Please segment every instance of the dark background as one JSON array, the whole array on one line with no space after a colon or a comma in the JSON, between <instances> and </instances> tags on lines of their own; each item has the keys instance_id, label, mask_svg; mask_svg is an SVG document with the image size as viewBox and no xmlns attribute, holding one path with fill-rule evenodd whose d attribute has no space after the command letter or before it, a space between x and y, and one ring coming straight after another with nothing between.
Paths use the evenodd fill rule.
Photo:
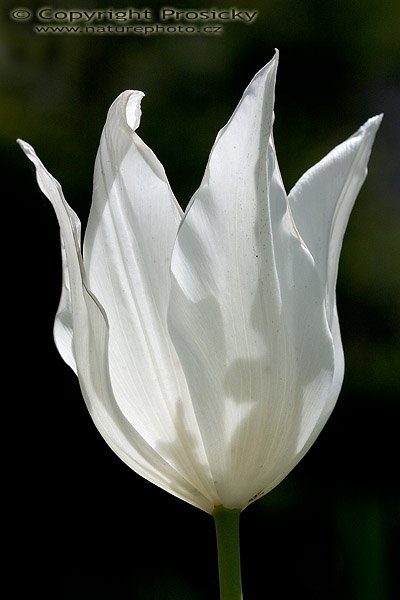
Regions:
<instances>
[{"instance_id":1,"label":"dark background","mask_svg":"<svg viewBox=\"0 0 400 600\"><path fill-rule=\"evenodd\" d=\"M399 378L400 88L400 5L397 0L319 1L178 2L173 7L210 9L232 7L261 11L254 24L226 22L222 35L40 35L33 33L32 22L12 22L7 13L19 3L1 3L0 145L3 189L3 308L6 357L3 399L5 499L4 519L12 534L6 546L16 598L26 585L31 595L69 600L217 600L218 574L212 518L165 493L130 471L109 449L95 429L86 410L74 375L58 356L52 341L52 324L59 297L60 267L58 228L51 207L37 189L30 165L14 141L19 136L32 143L47 167L62 184L67 199L85 224L90 205L93 163L108 106L122 90L132 88L146 91L140 135L163 162L177 198L184 207L200 182L216 132L226 123L251 77L272 57L275 46L280 50L277 90L275 137L282 174L288 191L306 169L357 129L371 115L386 113L370 159L370 172L352 214L343 247L338 284L338 303L346 360L345 382L333 415L309 453L281 485L243 512L241 526L244 600L299 597L309 600L389 600L399 597ZM64 0L47 4L56 8L110 8L100 1L71 2ZM134 8L155 8L166 4L145 2ZM45 4L25 1L24 6L34 9ZM113 8L126 8L130 3L113 1Z\"/></svg>"}]
</instances>

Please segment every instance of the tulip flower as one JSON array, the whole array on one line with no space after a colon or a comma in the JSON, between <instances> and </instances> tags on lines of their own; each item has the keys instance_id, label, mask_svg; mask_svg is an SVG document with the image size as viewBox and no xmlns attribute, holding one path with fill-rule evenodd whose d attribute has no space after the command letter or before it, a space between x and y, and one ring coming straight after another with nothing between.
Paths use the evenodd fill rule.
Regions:
<instances>
[{"instance_id":1,"label":"tulip flower","mask_svg":"<svg viewBox=\"0 0 400 600\"><path fill-rule=\"evenodd\" d=\"M237 533L238 516L245 507L271 490L292 470L317 438L335 404L342 384L344 365L335 295L340 250L350 211L366 175L368 158L382 116L370 118L360 129L305 173L287 196L280 174L272 134L275 80L278 54L252 79L227 125L220 131L211 152L203 180L184 213L174 196L161 163L136 133L140 123L142 91L124 91L111 106L101 138L95 166L93 200L81 253L80 221L65 200L60 186L27 143L19 142L36 169L38 185L53 205L60 226L64 283L54 329L55 342L63 359L77 374L85 402L98 430L115 453L134 471L170 493L215 516L220 556L221 598L241 598Z\"/></svg>"}]
</instances>

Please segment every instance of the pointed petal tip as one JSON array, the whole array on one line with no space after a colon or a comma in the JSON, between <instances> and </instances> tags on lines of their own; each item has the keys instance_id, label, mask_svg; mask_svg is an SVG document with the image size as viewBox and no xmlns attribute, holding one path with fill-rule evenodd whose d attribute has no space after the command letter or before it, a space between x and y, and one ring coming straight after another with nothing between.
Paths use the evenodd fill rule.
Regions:
<instances>
[{"instance_id":1,"label":"pointed petal tip","mask_svg":"<svg viewBox=\"0 0 400 600\"><path fill-rule=\"evenodd\" d=\"M383 117L383 113L381 113L368 119L359 129L357 133L362 135L364 134L376 136L375 135L382 121Z\"/></svg>"},{"instance_id":2,"label":"pointed petal tip","mask_svg":"<svg viewBox=\"0 0 400 600\"><path fill-rule=\"evenodd\" d=\"M273 57L269 60L267 64L261 69L261 72L265 70L273 69L276 71L278 66L279 60L279 50L275 47Z\"/></svg>"},{"instance_id":3,"label":"pointed petal tip","mask_svg":"<svg viewBox=\"0 0 400 600\"><path fill-rule=\"evenodd\" d=\"M357 139L361 143L363 140L371 148L374 142L376 134L383 118L383 113L377 115L370 118L359 127L349 139Z\"/></svg>"},{"instance_id":4,"label":"pointed petal tip","mask_svg":"<svg viewBox=\"0 0 400 600\"><path fill-rule=\"evenodd\" d=\"M37 155L35 149L30 144L19 138L16 141L28 159L38 168L43 169L41 170L48 175L50 175Z\"/></svg>"},{"instance_id":5,"label":"pointed petal tip","mask_svg":"<svg viewBox=\"0 0 400 600\"><path fill-rule=\"evenodd\" d=\"M271 85L275 88L275 85L279 60L279 52L276 48L273 57L255 74L247 89L246 87L245 94L251 88L252 84L256 81L260 82L263 81L265 85Z\"/></svg>"},{"instance_id":6,"label":"pointed petal tip","mask_svg":"<svg viewBox=\"0 0 400 600\"><path fill-rule=\"evenodd\" d=\"M16 141L17 143L21 148L24 152L26 154L30 153L34 153L33 147L30 144L19 138Z\"/></svg>"},{"instance_id":7,"label":"pointed petal tip","mask_svg":"<svg viewBox=\"0 0 400 600\"><path fill-rule=\"evenodd\" d=\"M142 91L134 90L128 90L125 94L125 115L126 121L131 130L134 131L139 128L142 111L141 113L141 101L145 95Z\"/></svg>"},{"instance_id":8,"label":"pointed petal tip","mask_svg":"<svg viewBox=\"0 0 400 600\"><path fill-rule=\"evenodd\" d=\"M379 114L374 116L370 118L366 121L365 126L371 126L376 128L377 129L381 123L384 115L385 114L381 113Z\"/></svg>"},{"instance_id":9,"label":"pointed petal tip","mask_svg":"<svg viewBox=\"0 0 400 600\"><path fill-rule=\"evenodd\" d=\"M275 78L276 76L276 72L278 67L279 61L279 51L276 47L275 49L275 52L273 57L272 58L269 63L274 70L275 72Z\"/></svg>"}]
</instances>

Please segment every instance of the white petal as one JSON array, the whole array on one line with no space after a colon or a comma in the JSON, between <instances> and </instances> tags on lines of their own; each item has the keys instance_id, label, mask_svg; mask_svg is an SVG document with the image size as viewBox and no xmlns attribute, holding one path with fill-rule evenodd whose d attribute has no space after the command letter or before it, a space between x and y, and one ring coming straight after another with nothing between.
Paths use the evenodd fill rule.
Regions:
<instances>
[{"instance_id":1,"label":"white petal","mask_svg":"<svg viewBox=\"0 0 400 600\"><path fill-rule=\"evenodd\" d=\"M332 324L335 301L335 291L339 258L344 234L353 205L367 174L367 165L376 133L382 119L381 115L369 119L360 129L344 142L336 147L324 158L304 174L290 192L289 199L293 216L298 229L314 258L322 282L326 282L326 291L329 323Z\"/></svg>"},{"instance_id":2,"label":"white petal","mask_svg":"<svg viewBox=\"0 0 400 600\"><path fill-rule=\"evenodd\" d=\"M110 327L109 344L110 376L115 397L122 412L148 443L158 451L170 465L212 502L217 500L209 471L202 441L182 370L169 337L166 322L167 305L170 288L170 260L174 242L182 214L169 185L163 168L155 156L134 131L139 126L142 92L126 91L119 96L110 108L101 139L95 167L93 200L84 242L84 262L90 288L104 307Z\"/></svg>"},{"instance_id":3,"label":"white petal","mask_svg":"<svg viewBox=\"0 0 400 600\"><path fill-rule=\"evenodd\" d=\"M287 473L300 458L310 439L314 440L326 413L326 404L334 369L332 338L326 320L323 291L313 259L299 237L293 224L276 160L272 137L272 129L276 56L252 81L228 124L219 134L211 153L203 182L193 198L179 231L172 258L173 278L169 311L170 331L185 373L205 444L208 459L220 498L226 507L243 507L256 495L262 495Z\"/></svg>"},{"instance_id":4,"label":"white petal","mask_svg":"<svg viewBox=\"0 0 400 600\"><path fill-rule=\"evenodd\" d=\"M144 440L122 413L114 398L110 383L107 349L108 345L108 325L103 309L87 285L80 255L77 218L64 199L60 185L48 172L42 164L29 144L19 140L21 146L28 157L35 164L38 183L42 191L52 203L59 222L63 247L64 267L68 272L67 284L69 292L65 294L63 305L65 311L69 311L67 319L72 336L72 350L83 395L94 422L105 440L119 457L138 473L162 488L196 506L209 512L213 509L210 500L206 498L164 460L158 451Z\"/></svg>"},{"instance_id":5,"label":"white petal","mask_svg":"<svg viewBox=\"0 0 400 600\"><path fill-rule=\"evenodd\" d=\"M72 305L71 286L68 266L68 262L63 237L60 235L62 262L62 288L60 300L54 324L54 338L56 346L63 359L72 369L77 376L77 369L73 347L73 326ZM78 248L80 243L80 222L77 216L65 202L65 208L70 216L71 227L75 233L74 236Z\"/></svg>"}]
</instances>

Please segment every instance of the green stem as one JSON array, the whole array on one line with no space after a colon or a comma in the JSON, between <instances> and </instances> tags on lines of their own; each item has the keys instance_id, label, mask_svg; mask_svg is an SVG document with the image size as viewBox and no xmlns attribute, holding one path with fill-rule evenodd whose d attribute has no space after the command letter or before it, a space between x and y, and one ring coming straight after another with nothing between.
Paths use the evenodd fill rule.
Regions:
<instances>
[{"instance_id":1,"label":"green stem","mask_svg":"<svg viewBox=\"0 0 400 600\"><path fill-rule=\"evenodd\" d=\"M220 593L220 600L242 600L240 561L239 525L240 509L228 509L222 506L219 506L214 509L213 514L215 522L217 541L219 571Z\"/></svg>"}]
</instances>

